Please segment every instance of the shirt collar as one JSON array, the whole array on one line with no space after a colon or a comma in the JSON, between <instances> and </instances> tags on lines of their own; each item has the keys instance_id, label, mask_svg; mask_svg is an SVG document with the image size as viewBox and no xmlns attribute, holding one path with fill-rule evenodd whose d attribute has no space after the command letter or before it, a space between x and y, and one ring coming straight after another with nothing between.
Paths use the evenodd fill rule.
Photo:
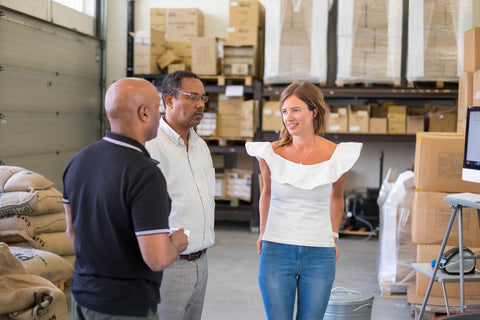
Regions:
<instances>
[{"instance_id":1,"label":"shirt collar","mask_svg":"<svg viewBox=\"0 0 480 320\"><path fill-rule=\"evenodd\" d=\"M122 135L116 134L110 131L106 131L106 136L102 139L110 143L116 144L121 146L130 148L138 151L144 154L146 157L151 158L150 155L143 145L136 140Z\"/></svg>"},{"instance_id":2,"label":"shirt collar","mask_svg":"<svg viewBox=\"0 0 480 320\"><path fill-rule=\"evenodd\" d=\"M167 136L169 138L173 141L180 145L185 145L184 141L183 140L179 134L165 121L164 117L161 117L160 124L160 129L162 129ZM189 136L188 140L189 144L191 143L196 136L196 134L193 128L189 128Z\"/></svg>"}]
</instances>

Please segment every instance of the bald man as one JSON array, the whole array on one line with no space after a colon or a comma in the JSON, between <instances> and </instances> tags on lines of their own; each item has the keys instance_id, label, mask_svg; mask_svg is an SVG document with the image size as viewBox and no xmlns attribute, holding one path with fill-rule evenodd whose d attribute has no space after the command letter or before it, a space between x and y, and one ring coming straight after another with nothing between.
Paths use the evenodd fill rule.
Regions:
<instances>
[{"instance_id":1,"label":"bald man","mask_svg":"<svg viewBox=\"0 0 480 320\"><path fill-rule=\"evenodd\" d=\"M124 78L113 83L106 93L105 106L111 129L103 139L84 148L72 158L63 175L63 199L67 221L67 233L76 255L72 285L72 319L118 319L158 319L157 306L160 300L159 289L162 277L162 270L174 262L178 254L187 248L188 240L182 229L170 234L168 220L171 202L167 192L165 178L145 148L145 142L156 137L160 117L159 108L160 98L156 89L150 82L135 78Z\"/></svg>"}]
</instances>

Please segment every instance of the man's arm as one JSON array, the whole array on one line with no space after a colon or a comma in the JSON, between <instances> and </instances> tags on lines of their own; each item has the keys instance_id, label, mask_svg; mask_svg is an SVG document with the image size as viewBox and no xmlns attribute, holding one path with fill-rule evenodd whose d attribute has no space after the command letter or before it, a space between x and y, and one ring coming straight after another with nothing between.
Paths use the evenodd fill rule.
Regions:
<instances>
[{"instance_id":1,"label":"man's arm","mask_svg":"<svg viewBox=\"0 0 480 320\"><path fill-rule=\"evenodd\" d=\"M71 212L71 208L69 204L65 204L64 202L64 207L66 218L66 225L67 223L66 232L67 236L72 246L73 249L74 247L75 239L75 235L74 230L72 224Z\"/></svg>"},{"instance_id":2,"label":"man's arm","mask_svg":"<svg viewBox=\"0 0 480 320\"><path fill-rule=\"evenodd\" d=\"M180 229L169 236L167 233L149 235L137 236L137 239L143 259L152 271L161 271L173 263L177 257L178 254L186 250L188 243L188 239L183 230L185 229Z\"/></svg>"}]
</instances>

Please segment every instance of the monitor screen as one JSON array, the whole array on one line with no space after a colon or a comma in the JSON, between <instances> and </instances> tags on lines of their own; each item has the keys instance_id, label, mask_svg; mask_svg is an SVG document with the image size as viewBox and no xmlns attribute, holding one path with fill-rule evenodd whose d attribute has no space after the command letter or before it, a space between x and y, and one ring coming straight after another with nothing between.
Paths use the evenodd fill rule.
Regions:
<instances>
[{"instance_id":1,"label":"monitor screen","mask_svg":"<svg viewBox=\"0 0 480 320\"><path fill-rule=\"evenodd\" d=\"M466 130L465 137L465 145L463 166L462 175L462 180L480 183L480 106L470 106L467 110Z\"/></svg>"}]
</instances>

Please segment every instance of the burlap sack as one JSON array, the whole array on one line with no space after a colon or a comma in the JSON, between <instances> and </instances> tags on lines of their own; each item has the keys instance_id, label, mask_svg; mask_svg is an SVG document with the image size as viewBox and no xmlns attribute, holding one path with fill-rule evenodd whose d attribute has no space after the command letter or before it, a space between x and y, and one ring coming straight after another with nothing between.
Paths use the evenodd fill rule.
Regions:
<instances>
[{"instance_id":1,"label":"burlap sack","mask_svg":"<svg viewBox=\"0 0 480 320\"><path fill-rule=\"evenodd\" d=\"M14 174L19 171L26 170L25 168L14 166L0 166L0 190L2 189L6 181Z\"/></svg>"},{"instance_id":2,"label":"burlap sack","mask_svg":"<svg viewBox=\"0 0 480 320\"><path fill-rule=\"evenodd\" d=\"M37 320L64 319L68 319L68 312L66 300L64 293L49 281L36 275L18 274L14 275L6 275L0 276L0 320Z\"/></svg>"},{"instance_id":3,"label":"burlap sack","mask_svg":"<svg viewBox=\"0 0 480 320\"><path fill-rule=\"evenodd\" d=\"M19 274L25 274L27 273L23 265L11 252L7 244L0 242L0 275Z\"/></svg>"},{"instance_id":4,"label":"burlap sack","mask_svg":"<svg viewBox=\"0 0 480 320\"><path fill-rule=\"evenodd\" d=\"M62 255L61 257L70 263L71 263L72 266L74 266L76 257L75 254L70 254L72 255Z\"/></svg>"},{"instance_id":5,"label":"burlap sack","mask_svg":"<svg viewBox=\"0 0 480 320\"><path fill-rule=\"evenodd\" d=\"M46 233L35 235L32 237L25 237L25 242L15 243L15 246L31 248L48 251L56 254L61 256L64 255L71 255L75 253L68 238L65 232L55 232L53 233Z\"/></svg>"},{"instance_id":6,"label":"burlap sack","mask_svg":"<svg viewBox=\"0 0 480 320\"><path fill-rule=\"evenodd\" d=\"M25 248L13 246L9 246L10 251L22 265L27 273L40 276L50 281L58 287L63 288L63 283L69 280L73 277L73 265L69 262L58 255L51 252L29 248Z\"/></svg>"},{"instance_id":7,"label":"burlap sack","mask_svg":"<svg viewBox=\"0 0 480 320\"><path fill-rule=\"evenodd\" d=\"M23 241L24 237L20 237L12 238L12 231L24 231L30 237L43 233L61 232L65 232L66 228L66 220L64 212L60 212L56 213L33 216L17 215L8 217L0 218L0 241L8 243L13 243Z\"/></svg>"},{"instance_id":8,"label":"burlap sack","mask_svg":"<svg viewBox=\"0 0 480 320\"><path fill-rule=\"evenodd\" d=\"M48 180L42 175L38 173L31 171L21 170L16 172L5 181L4 186L4 192L13 192L20 191L29 192L37 190L43 190L52 187L54 183Z\"/></svg>"},{"instance_id":9,"label":"burlap sack","mask_svg":"<svg viewBox=\"0 0 480 320\"><path fill-rule=\"evenodd\" d=\"M0 217L6 217L16 215L35 215L55 213L64 211L61 192L52 187L45 190L39 190L31 192L4 192L0 199Z\"/></svg>"}]
</instances>

